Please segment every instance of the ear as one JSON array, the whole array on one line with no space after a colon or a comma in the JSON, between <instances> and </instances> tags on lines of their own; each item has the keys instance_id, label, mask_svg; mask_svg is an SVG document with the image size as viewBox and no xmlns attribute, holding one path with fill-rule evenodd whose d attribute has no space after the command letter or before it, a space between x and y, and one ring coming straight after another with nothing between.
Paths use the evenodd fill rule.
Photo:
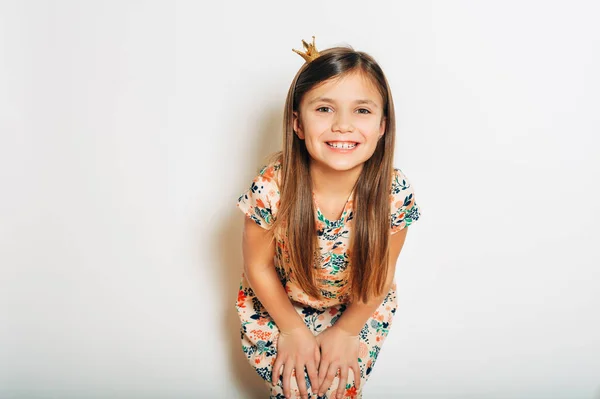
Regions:
<instances>
[{"instance_id":1,"label":"ear","mask_svg":"<svg viewBox=\"0 0 600 399\"><path fill-rule=\"evenodd\" d=\"M299 115L297 111L293 111L293 128L295 132L299 139L304 140L305 136L301 126Z\"/></svg>"},{"instance_id":2,"label":"ear","mask_svg":"<svg viewBox=\"0 0 600 399\"><path fill-rule=\"evenodd\" d=\"M386 130L387 120L387 118L385 117L383 117L380 124L379 134L379 138L381 138L384 134Z\"/></svg>"}]
</instances>

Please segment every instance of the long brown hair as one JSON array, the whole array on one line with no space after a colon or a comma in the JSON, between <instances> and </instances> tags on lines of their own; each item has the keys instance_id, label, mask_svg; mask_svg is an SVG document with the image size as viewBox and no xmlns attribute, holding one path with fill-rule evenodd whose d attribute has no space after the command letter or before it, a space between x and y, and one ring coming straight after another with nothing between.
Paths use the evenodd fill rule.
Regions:
<instances>
[{"instance_id":1,"label":"long brown hair","mask_svg":"<svg viewBox=\"0 0 600 399\"><path fill-rule=\"evenodd\" d=\"M381 296L387 276L390 218L390 191L393 173L393 157L395 137L395 116L390 87L381 68L369 54L346 47L335 47L321 51L319 57L303 65L294 78L288 92L284 111L283 132L283 150L275 155L281 163L280 206L274 227L277 232L285 232L291 272L302 289L313 298L321 298L321 294L315 282L315 264L318 265L319 254L309 164L310 157L304 142L295 134L293 126L293 113L300 110L300 103L304 95L315 86L331 78L336 78L351 72L359 71L372 80L383 98L383 116L386 120L386 129L371 158L365 162L356 184L353 201L354 225L348 252L351 267L350 275L351 289L348 294L351 301L360 300L366 302L373 296Z\"/></svg>"}]
</instances>

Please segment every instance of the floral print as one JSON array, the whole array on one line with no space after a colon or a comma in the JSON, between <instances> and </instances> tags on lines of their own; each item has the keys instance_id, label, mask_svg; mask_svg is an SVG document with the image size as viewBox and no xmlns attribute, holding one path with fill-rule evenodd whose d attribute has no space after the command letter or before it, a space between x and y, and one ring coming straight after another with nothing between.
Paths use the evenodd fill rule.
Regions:
<instances>
[{"instance_id":1,"label":"floral print","mask_svg":"<svg viewBox=\"0 0 600 399\"><path fill-rule=\"evenodd\" d=\"M284 238L275 236L276 244L274 264L282 285L294 307L312 333L316 335L333 325L344 312L349 304L347 283L349 275L350 260L347 251L352 230L352 193L343 210L340 219L335 221L328 220L319 209L315 200L315 218L320 251L317 278L322 299L311 298L301 290L287 266L289 259ZM277 353L278 328L255 295L246 278L242 272L236 307L241 323L241 337L242 349L250 363L271 389L270 398L283 398L282 377L275 387L270 384L273 366ZM348 383L345 388L345 398L362 398L362 390L372 371L384 341L388 334L397 308L396 287L395 281L386 297L364 326L359 335L360 391L355 388L353 372L348 373ZM237 207L262 228L268 228L274 222L279 206L279 187L281 163L275 162L263 167L247 191L238 198ZM390 197L391 210L389 231L393 234L414 223L420 217L420 209L415 201L412 186L401 170L396 168L391 186ZM337 376L324 396L319 397L309 389L309 398L318 399L335 397L339 380ZM296 381L291 378L292 397L301 398ZM306 385L310 388L310 382L305 372Z\"/></svg>"}]
</instances>

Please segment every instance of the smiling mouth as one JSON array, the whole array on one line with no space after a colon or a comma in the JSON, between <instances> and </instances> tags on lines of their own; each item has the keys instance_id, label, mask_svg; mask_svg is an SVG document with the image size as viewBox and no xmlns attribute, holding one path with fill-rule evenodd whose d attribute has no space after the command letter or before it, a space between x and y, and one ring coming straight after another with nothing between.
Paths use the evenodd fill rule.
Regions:
<instances>
[{"instance_id":1,"label":"smiling mouth","mask_svg":"<svg viewBox=\"0 0 600 399\"><path fill-rule=\"evenodd\" d=\"M353 142L326 142L327 145L332 148L339 149L351 149L355 148L358 144L359 143Z\"/></svg>"}]
</instances>

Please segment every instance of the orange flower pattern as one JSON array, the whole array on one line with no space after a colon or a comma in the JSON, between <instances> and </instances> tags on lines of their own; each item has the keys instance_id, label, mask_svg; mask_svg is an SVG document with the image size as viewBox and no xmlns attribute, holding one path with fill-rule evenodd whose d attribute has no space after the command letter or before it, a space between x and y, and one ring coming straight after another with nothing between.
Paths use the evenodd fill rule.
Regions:
<instances>
[{"instance_id":1,"label":"orange flower pattern","mask_svg":"<svg viewBox=\"0 0 600 399\"><path fill-rule=\"evenodd\" d=\"M320 251L319 264L315 265L317 269L317 279L322 299L311 298L301 290L288 266L289 258L284 237L276 237L274 265L282 285L295 309L304 320L308 329L316 335L335 324L349 304L347 285L351 264L348 252L349 241L352 230L352 199L348 199L339 220L333 221L327 219L315 204L315 219ZM282 378L275 387L270 384L273 364L277 354L277 341L279 330L254 293L243 272L242 275L236 305L237 312L241 322L241 337L242 349L250 363L271 389L270 399L283 399ZM388 294L373 315L364 326L359 335L360 390L355 388L353 372L349 373L344 398L362 398L362 389L372 371L384 341L388 334L397 308L396 287L395 281ZM281 163L274 162L263 167L253 180L249 189L238 198L237 207L262 228L269 228L274 221L279 207L279 186ZM395 168L390 195L391 212L390 219L390 232L393 234L410 225L420 217L420 208L415 201L412 186L402 171ZM330 388L321 398L309 389L309 399L319 399L335 397L339 380L336 376ZM291 380L293 398L301 398L295 379ZM310 382L305 372L306 385L310 388Z\"/></svg>"}]
</instances>

